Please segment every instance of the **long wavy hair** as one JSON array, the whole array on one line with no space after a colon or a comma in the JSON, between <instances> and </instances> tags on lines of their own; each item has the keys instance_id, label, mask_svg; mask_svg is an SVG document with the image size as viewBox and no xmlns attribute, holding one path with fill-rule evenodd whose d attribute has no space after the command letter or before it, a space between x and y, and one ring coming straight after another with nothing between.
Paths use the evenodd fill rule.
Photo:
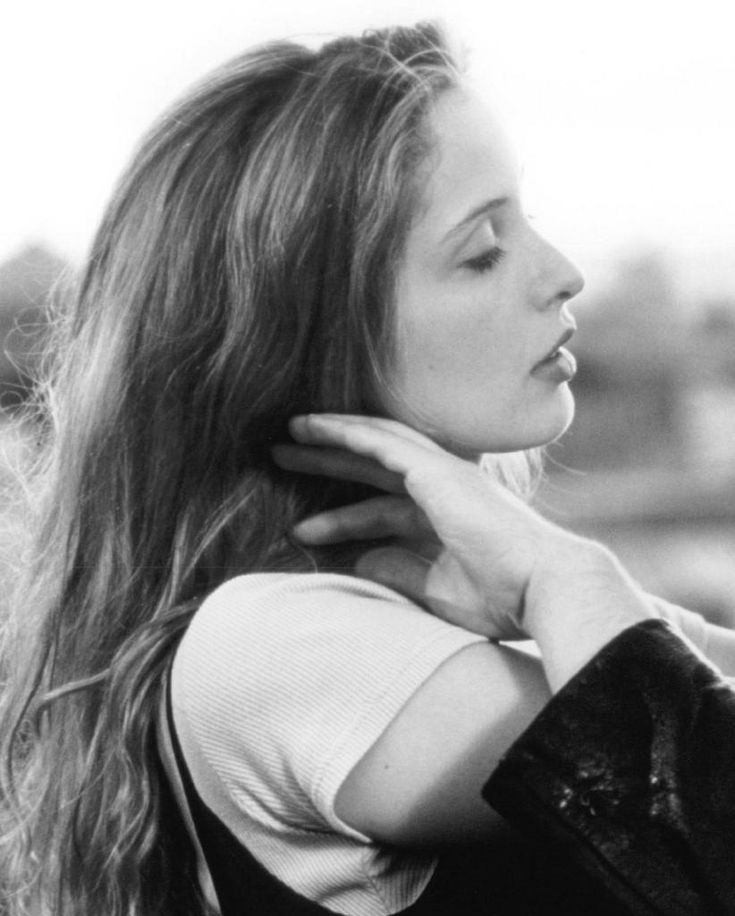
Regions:
<instances>
[{"instance_id":1,"label":"long wavy hair","mask_svg":"<svg viewBox=\"0 0 735 916\"><path fill-rule=\"evenodd\" d=\"M288 539L289 526L308 513L355 497L347 485L281 472L269 458L269 445L283 438L288 417L306 411L376 412L392 343L392 301L396 265L420 192L418 177L430 149L426 118L438 94L458 84L457 64L437 26L422 24L339 39L316 51L285 41L249 51L213 74L170 110L145 138L111 200L73 295L55 319L54 339L37 403L35 468L26 483L30 540L4 632L0 734L2 745L2 869L11 916L148 916L172 912L174 888L161 817L162 780L156 765L155 728L165 667L202 596L233 574L341 565L339 554L309 554Z\"/></svg>"}]
</instances>

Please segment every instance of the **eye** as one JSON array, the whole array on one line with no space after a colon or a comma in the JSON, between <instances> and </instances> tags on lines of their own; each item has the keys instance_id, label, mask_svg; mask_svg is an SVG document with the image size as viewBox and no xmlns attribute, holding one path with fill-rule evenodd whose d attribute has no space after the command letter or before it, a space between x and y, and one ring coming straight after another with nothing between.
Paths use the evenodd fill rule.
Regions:
<instances>
[{"instance_id":1,"label":"eye","mask_svg":"<svg viewBox=\"0 0 735 916\"><path fill-rule=\"evenodd\" d=\"M464 266L477 273L484 273L489 271L499 263L505 255L506 251L499 247L495 247L473 258L463 262Z\"/></svg>"}]
</instances>

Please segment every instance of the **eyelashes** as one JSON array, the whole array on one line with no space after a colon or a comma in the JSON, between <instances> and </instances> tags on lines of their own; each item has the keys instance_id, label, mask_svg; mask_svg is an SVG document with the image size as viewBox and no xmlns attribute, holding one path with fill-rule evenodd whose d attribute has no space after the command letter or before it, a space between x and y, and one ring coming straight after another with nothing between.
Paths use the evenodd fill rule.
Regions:
<instances>
[{"instance_id":1,"label":"eyelashes","mask_svg":"<svg viewBox=\"0 0 735 916\"><path fill-rule=\"evenodd\" d=\"M503 249L497 246L477 256L464 262L464 266L477 273L485 273L493 269L502 259L507 252Z\"/></svg>"}]
</instances>

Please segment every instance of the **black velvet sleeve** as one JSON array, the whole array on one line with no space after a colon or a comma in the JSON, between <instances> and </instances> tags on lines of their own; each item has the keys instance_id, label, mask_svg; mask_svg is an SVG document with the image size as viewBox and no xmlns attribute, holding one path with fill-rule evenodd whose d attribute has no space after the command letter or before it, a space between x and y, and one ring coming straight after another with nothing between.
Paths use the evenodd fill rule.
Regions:
<instances>
[{"instance_id":1,"label":"black velvet sleeve","mask_svg":"<svg viewBox=\"0 0 735 916\"><path fill-rule=\"evenodd\" d=\"M506 754L484 788L485 799L528 836L541 841L604 886L634 914L677 916L721 916L735 913L735 688L695 653L666 623L656 620L635 625L615 638L551 700L542 712Z\"/></svg>"}]
</instances>

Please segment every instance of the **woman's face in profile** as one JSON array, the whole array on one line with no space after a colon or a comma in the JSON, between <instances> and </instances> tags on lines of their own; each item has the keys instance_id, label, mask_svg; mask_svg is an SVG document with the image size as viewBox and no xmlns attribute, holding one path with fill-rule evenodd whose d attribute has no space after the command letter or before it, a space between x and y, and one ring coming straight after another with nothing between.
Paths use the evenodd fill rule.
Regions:
<instances>
[{"instance_id":1,"label":"woman's face in profile","mask_svg":"<svg viewBox=\"0 0 735 916\"><path fill-rule=\"evenodd\" d=\"M430 119L436 145L421 187L422 203L409 231L403 257L398 269L395 306L396 346L390 372L389 412L461 454L517 450L544 444L558 437L572 421L574 404L568 383L574 373L573 357L563 352L549 359L575 323L564 302L583 288L579 271L533 229L521 208L517 171L501 129L481 102L463 90L452 90L441 96Z\"/></svg>"}]
</instances>

